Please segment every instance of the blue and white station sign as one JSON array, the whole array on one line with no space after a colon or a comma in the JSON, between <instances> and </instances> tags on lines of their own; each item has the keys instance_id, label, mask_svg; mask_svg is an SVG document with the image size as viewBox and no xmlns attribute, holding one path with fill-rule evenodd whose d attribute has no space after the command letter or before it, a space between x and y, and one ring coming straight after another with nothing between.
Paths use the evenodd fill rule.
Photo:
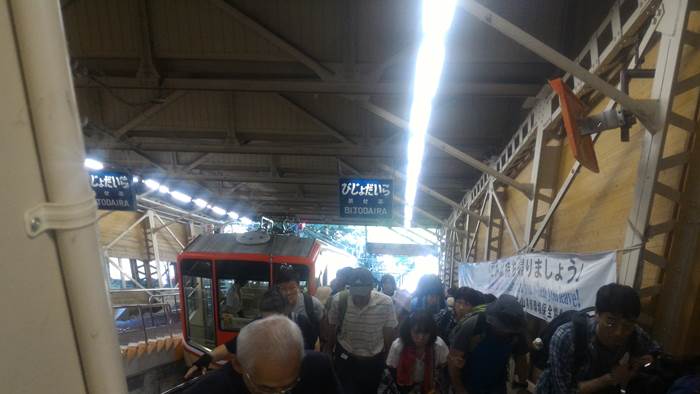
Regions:
<instances>
[{"instance_id":1,"label":"blue and white station sign","mask_svg":"<svg viewBox=\"0 0 700 394\"><path fill-rule=\"evenodd\" d=\"M340 178L339 184L340 217L368 219L376 220L379 219L392 219L393 180L389 179L349 178Z\"/></svg>"},{"instance_id":2,"label":"blue and white station sign","mask_svg":"<svg viewBox=\"0 0 700 394\"><path fill-rule=\"evenodd\" d=\"M135 193L132 186L132 178L129 173L112 171L89 172L90 184L95 194L97 204L99 209L112 210L136 210L135 197Z\"/></svg>"}]
</instances>

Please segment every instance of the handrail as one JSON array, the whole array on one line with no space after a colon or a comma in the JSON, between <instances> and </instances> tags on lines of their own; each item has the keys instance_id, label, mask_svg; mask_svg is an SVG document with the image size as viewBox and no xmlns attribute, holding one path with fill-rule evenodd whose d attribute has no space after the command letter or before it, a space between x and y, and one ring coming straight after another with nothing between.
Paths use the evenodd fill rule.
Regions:
<instances>
[{"instance_id":1,"label":"handrail","mask_svg":"<svg viewBox=\"0 0 700 394\"><path fill-rule=\"evenodd\" d=\"M159 291L169 291L167 290L175 291L179 291L179 287L172 287L170 288L159 288L137 289L110 289L109 293L124 292L140 292Z\"/></svg>"},{"instance_id":2,"label":"handrail","mask_svg":"<svg viewBox=\"0 0 700 394\"><path fill-rule=\"evenodd\" d=\"M159 297L161 298L160 302L165 304L165 297L174 297L174 304L177 305L178 303L179 293L170 293L168 294L155 294L150 296L149 299L149 303L153 303L153 300Z\"/></svg>"},{"instance_id":3,"label":"handrail","mask_svg":"<svg viewBox=\"0 0 700 394\"><path fill-rule=\"evenodd\" d=\"M205 375L201 375L194 378L187 380L168 390L160 394L172 394L181 393L186 389L190 387L204 376Z\"/></svg>"}]
</instances>

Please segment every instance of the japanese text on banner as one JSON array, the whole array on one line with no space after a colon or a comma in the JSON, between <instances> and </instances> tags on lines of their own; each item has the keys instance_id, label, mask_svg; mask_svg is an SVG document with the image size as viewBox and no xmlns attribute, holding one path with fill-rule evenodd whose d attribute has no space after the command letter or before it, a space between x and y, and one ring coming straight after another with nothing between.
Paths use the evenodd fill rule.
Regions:
<instances>
[{"instance_id":1,"label":"japanese text on banner","mask_svg":"<svg viewBox=\"0 0 700 394\"><path fill-rule=\"evenodd\" d=\"M564 310L578 310L594 306L596 292L600 286L616 281L615 252L591 254L540 253L524 254L489 262L477 263L460 263L459 268L459 286L467 286L497 296L508 294L517 297L525 311L537 317L550 321Z\"/></svg>"}]
</instances>

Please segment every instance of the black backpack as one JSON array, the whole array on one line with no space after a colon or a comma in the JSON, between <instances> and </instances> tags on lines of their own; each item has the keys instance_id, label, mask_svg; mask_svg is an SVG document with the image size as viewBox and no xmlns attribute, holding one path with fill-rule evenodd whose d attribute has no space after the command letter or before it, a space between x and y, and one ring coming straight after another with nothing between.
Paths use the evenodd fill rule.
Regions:
<instances>
[{"instance_id":1,"label":"black backpack","mask_svg":"<svg viewBox=\"0 0 700 394\"><path fill-rule=\"evenodd\" d=\"M531 353L531 361L534 366L543 371L547 366L549 355L549 350L551 339L557 329L564 324L571 322L573 327L574 365L574 371L578 371L584 363L588 346L588 312L595 309L591 307L580 311L572 310L564 311L545 326L541 331L538 337L542 342L541 347Z\"/></svg>"},{"instance_id":2,"label":"black backpack","mask_svg":"<svg viewBox=\"0 0 700 394\"><path fill-rule=\"evenodd\" d=\"M305 347L312 350L319 337L320 329L320 320L316 315L312 296L307 293L303 293L304 304L306 315L309 319L298 319L297 323L301 326L305 342Z\"/></svg>"}]
</instances>

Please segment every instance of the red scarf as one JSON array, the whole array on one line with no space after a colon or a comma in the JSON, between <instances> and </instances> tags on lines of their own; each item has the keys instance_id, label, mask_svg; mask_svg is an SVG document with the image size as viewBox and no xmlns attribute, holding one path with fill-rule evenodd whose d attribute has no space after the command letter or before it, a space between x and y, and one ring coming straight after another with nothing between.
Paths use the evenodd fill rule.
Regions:
<instances>
[{"instance_id":1,"label":"red scarf","mask_svg":"<svg viewBox=\"0 0 700 394\"><path fill-rule=\"evenodd\" d=\"M410 346L405 346L400 355L397 371L397 384L400 386L413 386L414 384L413 378L415 366L417 361L416 348L413 344ZM422 386L422 393L429 393L433 388L432 376L433 372L434 344L426 346L425 350L424 365L424 376Z\"/></svg>"}]
</instances>

